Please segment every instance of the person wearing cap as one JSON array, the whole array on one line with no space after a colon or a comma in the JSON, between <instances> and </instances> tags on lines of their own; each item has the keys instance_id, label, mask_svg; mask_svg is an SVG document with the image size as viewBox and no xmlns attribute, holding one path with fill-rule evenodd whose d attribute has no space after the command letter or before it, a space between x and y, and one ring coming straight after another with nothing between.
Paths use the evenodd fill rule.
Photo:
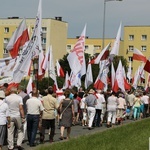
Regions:
<instances>
[{"instance_id":1,"label":"person wearing cap","mask_svg":"<svg viewBox=\"0 0 150 150\"><path fill-rule=\"evenodd\" d=\"M25 120L25 117L23 107L23 101L21 96L17 95L17 88L15 87L11 87L10 91L10 95L8 96L6 96L5 101L8 105L10 113L11 121L10 123L10 127L8 129L8 149L14 149L14 133L16 128L17 132L17 146L18 150L22 150L25 148L21 147L24 136L23 131L23 124Z\"/></svg>"},{"instance_id":2,"label":"person wearing cap","mask_svg":"<svg viewBox=\"0 0 150 150\"><path fill-rule=\"evenodd\" d=\"M2 147L4 143L4 140L6 136L6 128L8 127L9 129L10 125L10 115L8 105L2 100L5 98L5 94L4 91L0 90L0 119L1 117L0 122L0 150L2 150ZM7 123L7 126L6 125Z\"/></svg>"},{"instance_id":3,"label":"person wearing cap","mask_svg":"<svg viewBox=\"0 0 150 150\"><path fill-rule=\"evenodd\" d=\"M92 126L94 118L96 112L95 105L97 104L97 100L95 94L94 96L95 92L93 89L90 89L88 93L88 95L85 100L85 105L84 109L86 113L86 107L87 107L88 121L88 129L91 130L92 128Z\"/></svg>"}]
</instances>

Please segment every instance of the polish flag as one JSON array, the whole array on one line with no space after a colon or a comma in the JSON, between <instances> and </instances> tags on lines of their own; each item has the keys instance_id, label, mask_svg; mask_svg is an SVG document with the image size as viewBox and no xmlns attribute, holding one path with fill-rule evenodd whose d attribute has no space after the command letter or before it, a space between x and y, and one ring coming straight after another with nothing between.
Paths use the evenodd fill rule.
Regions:
<instances>
[{"instance_id":1,"label":"polish flag","mask_svg":"<svg viewBox=\"0 0 150 150\"><path fill-rule=\"evenodd\" d=\"M110 42L101 52L96 58L92 59L89 63L94 64L98 64L101 62L99 61L106 60L108 58L109 54Z\"/></svg>"},{"instance_id":2,"label":"polish flag","mask_svg":"<svg viewBox=\"0 0 150 150\"><path fill-rule=\"evenodd\" d=\"M134 47L133 56L133 60L142 61L146 63L147 59L146 58L142 53L141 51L135 48Z\"/></svg>"},{"instance_id":3,"label":"polish flag","mask_svg":"<svg viewBox=\"0 0 150 150\"><path fill-rule=\"evenodd\" d=\"M96 80L95 79L94 87L95 89L102 90L104 89L104 84L100 79L98 74L98 76Z\"/></svg>"},{"instance_id":4,"label":"polish flag","mask_svg":"<svg viewBox=\"0 0 150 150\"><path fill-rule=\"evenodd\" d=\"M26 22L24 18L18 27L15 31L10 40L7 46L6 47L7 50L9 51L12 58L16 58L18 55L19 50L21 46L23 46L28 40L29 42L28 28L27 30L26 23Z\"/></svg>"},{"instance_id":5,"label":"polish flag","mask_svg":"<svg viewBox=\"0 0 150 150\"><path fill-rule=\"evenodd\" d=\"M57 76L60 77L65 77L64 72L64 71L60 65L58 61L59 60L56 60L56 64Z\"/></svg>"}]
</instances>

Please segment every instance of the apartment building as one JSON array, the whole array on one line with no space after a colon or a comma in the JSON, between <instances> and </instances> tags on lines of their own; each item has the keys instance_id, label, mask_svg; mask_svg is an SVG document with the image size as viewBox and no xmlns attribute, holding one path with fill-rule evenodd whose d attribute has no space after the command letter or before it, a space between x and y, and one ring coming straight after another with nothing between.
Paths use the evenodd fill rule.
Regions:
<instances>
[{"instance_id":1,"label":"apartment building","mask_svg":"<svg viewBox=\"0 0 150 150\"><path fill-rule=\"evenodd\" d=\"M55 17L55 19L47 18L43 18L42 21L42 45L44 52L51 44L52 46L52 48L54 61L54 63L56 59L61 59L66 53L67 35L68 27L68 23L63 21L62 22L62 17ZM0 58L4 58L9 56L9 54L7 50L6 51L6 46L8 43L13 33L16 29L22 20L22 18L14 17L10 17L6 18L0 19L0 48L1 52L0 54ZM30 37L31 37L34 28L35 22L35 18L27 18L26 21Z\"/></svg>"},{"instance_id":2,"label":"apartment building","mask_svg":"<svg viewBox=\"0 0 150 150\"><path fill-rule=\"evenodd\" d=\"M127 62L131 61L132 62L132 66L133 74L134 75L136 70L137 70L139 65L143 65L141 64L143 63L135 60L133 60L133 52L134 48L136 48L142 52L145 57L146 55L147 59L150 57L150 26L124 26L124 43L123 41L124 48L124 52L123 56L129 61ZM147 72L146 75L147 77Z\"/></svg>"}]
</instances>

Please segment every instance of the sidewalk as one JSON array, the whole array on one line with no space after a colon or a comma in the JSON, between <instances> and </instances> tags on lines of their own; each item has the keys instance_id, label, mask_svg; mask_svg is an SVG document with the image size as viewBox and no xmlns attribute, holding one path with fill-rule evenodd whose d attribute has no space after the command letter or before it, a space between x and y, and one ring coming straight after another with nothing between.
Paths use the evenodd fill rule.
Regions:
<instances>
[{"instance_id":1,"label":"sidewalk","mask_svg":"<svg viewBox=\"0 0 150 150\"><path fill-rule=\"evenodd\" d=\"M108 128L107 129L106 124L105 122L102 127L95 127L94 129L90 130L88 130L88 128L86 126L84 127L80 125L78 125L72 126L71 137L77 137L83 135L89 134L93 133L92 134L97 132L101 132L112 128ZM54 142L62 142L60 139L59 141L60 133L60 128L59 130L57 125L56 124L56 129L54 138ZM25 141L22 145L23 148L24 146L25 150L34 150L36 147L36 150L39 145L42 145L40 144L35 147L29 147L27 139L27 136L25 140ZM49 144L48 131L47 129L46 131L44 144ZM123 120L123 125L130 123L134 122L132 121L134 120L125 120L124 122ZM39 140L39 134L37 134L36 139L37 143ZM5 147L4 145L3 150L7 150L8 149L6 145ZM120 125L115 125L114 128L117 127L122 126ZM66 129L65 132L64 136L66 136ZM62 140L64 141L66 140Z\"/></svg>"}]
</instances>

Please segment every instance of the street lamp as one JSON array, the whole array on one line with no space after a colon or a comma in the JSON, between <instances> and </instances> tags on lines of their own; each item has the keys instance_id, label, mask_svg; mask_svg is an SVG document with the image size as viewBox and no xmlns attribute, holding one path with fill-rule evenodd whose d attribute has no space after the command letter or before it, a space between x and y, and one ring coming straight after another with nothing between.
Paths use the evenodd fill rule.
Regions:
<instances>
[{"instance_id":1,"label":"street lamp","mask_svg":"<svg viewBox=\"0 0 150 150\"><path fill-rule=\"evenodd\" d=\"M102 41L103 39L102 44L102 49L104 49L104 45L105 35L105 20L106 6L106 2L115 1L123 1L121 0L104 0L104 7L103 20L103 37Z\"/></svg>"}]
</instances>

